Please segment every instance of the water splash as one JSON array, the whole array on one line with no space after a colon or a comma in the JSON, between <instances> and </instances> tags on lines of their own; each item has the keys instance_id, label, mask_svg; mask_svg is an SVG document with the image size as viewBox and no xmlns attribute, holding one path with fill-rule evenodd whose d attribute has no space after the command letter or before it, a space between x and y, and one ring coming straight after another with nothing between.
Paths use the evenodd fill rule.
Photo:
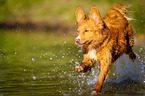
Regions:
<instances>
[{"instance_id":1,"label":"water splash","mask_svg":"<svg viewBox=\"0 0 145 96\"><path fill-rule=\"evenodd\" d=\"M124 54L116 63L116 71L117 77L115 81L117 83L121 82L126 79L130 79L129 78L134 81L137 81L138 82L142 80L141 76L142 78L141 69L141 65L139 61L138 60L140 59L136 58L138 59L134 62L131 61L128 56Z\"/></svg>"},{"instance_id":2,"label":"water splash","mask_svg":"<svg viewBox=\"0 0 145 96\"><path fill-rule=\"evenodd\" d=\"M106 82L119 83L123 81L128 79L132 81L139 82L145 82L144 80L144 76L143 74L145 73L144 70L144 64L139 61L142 61L138 54L137 55L138 58L137 59L135 62L132 62L130 58L126 55L125 54L119 58L115 63L114 65L113 63L114 69L112 69L109 73L109 75L112 75L108 77L107 80L104 81ZM88 85L95 84L98 78L99 74L99 70L98 70L94 68L91 73L87 80L87 83Z\"/></svg>"}]
</instances>

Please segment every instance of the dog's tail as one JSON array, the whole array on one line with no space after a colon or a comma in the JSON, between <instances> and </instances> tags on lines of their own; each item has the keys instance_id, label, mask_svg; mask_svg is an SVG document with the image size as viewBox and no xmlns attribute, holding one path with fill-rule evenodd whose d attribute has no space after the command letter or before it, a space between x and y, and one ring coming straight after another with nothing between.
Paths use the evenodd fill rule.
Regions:
<instances>
[{"instance_id":1,"label":"dog's tail","mask_svg":"<svg viewBox=\"0 0 145 96\"><path fill-rule=\"evenodd\" d=\"M128 20L136 20L127 16L127 13L131 11L129 11L126 9L130 7L133 5L125 6L124 6L118 2L116 2L112 7L112 9L114 9L118 11Z\"/></svg>"},{"instance_id":2,"label":"dog's tail","mask_svg":"<svg viewBox=\"0 0 145 96\"><path fill-rule=\"evenodd\" d=\"M128 52L130 59L132 59L133 62L136 58L136 55L135 54L132 50L132 48L134 44L134 37L132 29L130 24L129 23L126 27L127 34L129 42L128 40L129 45L128 48L129 54ZM132 18L130 18L128 17L127 14L129 11L126 9L130 7L131 6L124 6L118 2L116 3L112 6L112 9L114 9L118 11L128 20L136 20Z\"/></svg>"},{"instance_id":3,"label":"dog's tail","mask_svg":"<svg viewBox=\"0 0 145 96\"><path fill-rule=\"evenodd\" d=\"M118 29L119 27L119 29L123 28L124 29L128 23L127 19L128 20L136 20L132 18L129 18L127 15L127 13L130 12L126 9L130 7L131 6L124 6L118 2L116 2L112 7L108 9L103 19L104 22L105 20L105 22L109 28L110 29L111 28L115 29L114 28Z\"/></svg>"}]
</instances>

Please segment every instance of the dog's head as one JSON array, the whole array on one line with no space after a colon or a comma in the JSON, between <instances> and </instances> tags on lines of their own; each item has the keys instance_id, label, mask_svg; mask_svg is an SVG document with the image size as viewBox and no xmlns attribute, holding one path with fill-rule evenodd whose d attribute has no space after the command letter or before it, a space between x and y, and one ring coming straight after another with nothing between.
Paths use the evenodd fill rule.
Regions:
<instances>
[{"instance_id":1,"label":"dog's head","mask_svg":"<svg viewBox=\"0 0 145 96\"><path fill-rule=\"evenodd\" d=\"M79 6L76 11L76 17L78 26L77 33L78 31L78 36L75 40L75 43L78 45L83 45L87 44L90 45L92 43L99 44L100 42L104 42L103 41L107 36L109 32L107 31L106 30L107 27L106 27L104 22L103 22L99 13L96 7L94 6L92 6L88 17L87 19L84 12Z\"/></svg>"}]
</instances>

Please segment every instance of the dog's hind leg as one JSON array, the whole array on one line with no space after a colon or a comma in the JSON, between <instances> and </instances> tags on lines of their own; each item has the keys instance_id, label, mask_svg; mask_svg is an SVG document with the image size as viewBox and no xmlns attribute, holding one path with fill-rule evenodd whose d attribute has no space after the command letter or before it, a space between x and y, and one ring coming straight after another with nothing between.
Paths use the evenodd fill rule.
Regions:
<instances>
[{"instance_id":1,"label":"dog's hind leg","mask_svg":"<svg viewBox=\"0 0 145 96\"><path fill-rule=\"evenodd\" d=\"M132 50L132 47L131 50L129 54L130 59L132 59L133 63L136 58L136 55L135 54Z\"/></svg>"},{"instance_id":2,"label":"dog's hind leg","mask_svg":"<svg viewBox=\"0 0 145 96\"><path fill-rule=\"evenodd\" d=\"M136 58L136 56L132 49L132 48L128 43L126 50L125 48L125 53L129 55L130 59L132 59L133 63Z\"/></svg>"},{"instance_id":3,"label":"dog's hind leg","mask_svg":"<svg viewBox=\"0 0 145 96\"><path fill-rule=\"evenodd\" d=\"M127 27L126 27L128 38L129 41L128 42L131 47L133 47L134 43L134 36L132 28L130 24L129 23Z\"/></svg>"},{"instance_id":4,"label":"dog's hind leg","mask_svg":"<svg viewBox=\"0 0 145 96\"><path fill-rule=\"evenodd\" d=\"M128 45L127 43L127 48L125 53L128 54L129 54L129 56L132 60L133 62L136 58L136 55L134 53L132 49L134 42L134 37L132 29L130 24L128 24L127 28L126 26L127 34L127 38L128 40L127 41Z\"/></svg>"}]
</instances>

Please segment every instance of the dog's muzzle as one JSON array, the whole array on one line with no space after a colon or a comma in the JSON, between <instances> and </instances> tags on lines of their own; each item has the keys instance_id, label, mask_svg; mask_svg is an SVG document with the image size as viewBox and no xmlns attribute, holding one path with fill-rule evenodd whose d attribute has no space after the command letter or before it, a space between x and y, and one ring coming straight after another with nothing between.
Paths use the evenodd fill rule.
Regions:
<instances>
[{"instance_id":1,"label":"dog's muzzle","mask_svg":"<svg viewBox=\"0 0 145 96\"><path fill-rule=\"evenodd\" d=\"M77 39L75 39L75 44L78 45L80 45L80 39L75 38Z\"/></svg>"},{"instance_id":2,"label":"dog's muzzle","mask_svg":"<svg viewBox=\"0 0 145 96\"><path fill-rule=\"evenodd\" d=\"M77 45L81 45L80 42L80 35L78 35L78 36L75 40L75 44Z\"/></svg>"}]
</instances>

